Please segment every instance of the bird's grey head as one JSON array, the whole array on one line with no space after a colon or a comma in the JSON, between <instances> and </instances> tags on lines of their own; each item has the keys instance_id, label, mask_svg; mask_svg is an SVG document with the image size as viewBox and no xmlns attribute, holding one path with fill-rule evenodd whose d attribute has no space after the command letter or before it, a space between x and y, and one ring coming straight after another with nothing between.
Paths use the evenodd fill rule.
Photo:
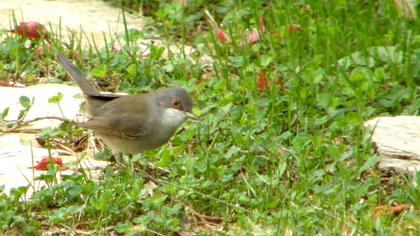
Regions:
<instances>
[{"instance_id":1,"label":"bird's grey head","mask_svg":"<svg viewBox=\"0 0 420 236\"><path fill-rule=\"evenodd\" d=\"M190 94L184 89L177 87L169 87L165 88L161 88L156 91L156 96L162 108L173 108L181 111L190 112L191 114L192 108L192 100Z\"/></svg>"},{"instance_id":2,"label":"bird's grey head","mask_svg":"<svg viewBox=\"0 0 420 236\"><path fill-rule=\"evenodd\" d=\"M190 94L185 90L181 88L177 87L169 87L167 88L161 88L155 92L155 96L161 108L163 109L162 120L163 123L174 127L179 127L187 118L198 119L192 112L192 100Z\"/></svg>"}]
</instances>

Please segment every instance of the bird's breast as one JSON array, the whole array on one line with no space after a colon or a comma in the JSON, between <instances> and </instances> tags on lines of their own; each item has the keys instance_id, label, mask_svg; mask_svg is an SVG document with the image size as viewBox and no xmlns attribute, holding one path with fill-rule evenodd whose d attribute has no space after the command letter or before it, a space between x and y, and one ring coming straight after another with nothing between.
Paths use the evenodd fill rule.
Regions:
<instances>
[{"instance_id":1,"label":"bird's breast","mask_svg":"<svg viewBox=\"0 0 420 236\"><path fill-rule=\"evenodd\" d=\"M161 118L161 122L160 122L163 128L164 127L169 130L175 130L182 125L185 120L186 120L186 116L184 112L173 108L167 108L163 110Z\"/></svg>"}]
</instances>

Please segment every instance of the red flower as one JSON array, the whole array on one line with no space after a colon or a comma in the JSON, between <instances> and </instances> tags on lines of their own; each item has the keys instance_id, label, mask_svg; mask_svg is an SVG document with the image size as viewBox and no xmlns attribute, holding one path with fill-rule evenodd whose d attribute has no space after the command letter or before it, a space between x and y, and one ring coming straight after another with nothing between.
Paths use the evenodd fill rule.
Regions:
<instances>
[{"instance_id":1,"label":"red flower","mask_svg":"<svg viewBox=\"0 0 420 236\"><path fill-rule=\"evenodd\" d=\"M48 40L48 33L44 26L41 24L37 22L22 22L14 29L9 31L16 33L21 36L32 40L38 40L42 38Z\"/></svg>"},{"instance_id":2,"label":"red flower","mask_svg":"<svg viewBox=\"0 0 420 236\"><path fill-rule=\"evenodd\" d=\"M248 35L247 42L249 44L255 44L259 42L260 40L260 35L257 29L253 29ZM259 20L259 24L262 35L263 34L266 32L266 26L263 18L260 15Z\"/></svg>"},{"instance_id":3,"label":"red flower","mask_svg":"<svg viewBox=\"0 0 420 236\"><path fill-rule=\"evenodd\" d=\"M122 49L120 45L119 44L115 44L113 47L113 51L116 53L120 53Z\"/></svg>"},{"instance_id":4,"label":"red flower","mask_svg":"<svg viewBox=\"0 0 420 236\"><path fill-rule=\"evenodd\" d=\"M188 4L188 0L179 0L180 3L184 6L186 6Z\"/></svg>"},{"instance_id":5,"label":"red flower","mask_svg":"<svg viewBox=\"0 0 420 236\"><path fill-rule=\"evenodd\" d=\"M40 162L37 163L37 165L35 165L35 169L38 170L47 170L48 168L48 164L49 164L51 159L48 157L43 157ZM61 158L51 158L53 159L55 164L57 164L60 168L60 170L64 170L65 168L63 164L63 162Z\"/></svg>"},{"instance_id":6,"label":"red flower","mask_svg":"<svg viewBox=\"0 0 420 236\"><path fill-rule=\"evenodd\" d=\"M219 29L217 33L217 39L218 39L223 42L229 42L230 40L230 38L227 33L220 29Z\"/></svg>"},{"instance_id":7,"label":"red flower","mask_svg":"<svg viewBox=\"0 0 420 236\"><path fill-rule=\"evenodd\" d=\"M254 30L248 35L248 44L256 44L260 39L260 37L258 31Z\"/></svg>"}]
</instances>

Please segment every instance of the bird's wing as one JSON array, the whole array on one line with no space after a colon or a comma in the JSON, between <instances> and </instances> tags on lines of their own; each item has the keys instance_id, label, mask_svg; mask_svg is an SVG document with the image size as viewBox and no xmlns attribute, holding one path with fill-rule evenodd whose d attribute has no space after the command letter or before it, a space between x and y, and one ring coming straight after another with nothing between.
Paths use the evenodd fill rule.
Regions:
<instances>
[{"instance_id":1,"label":"bird's wing","mask_svg":"<svg viewBox=\"0 0 420 236\"><path fill-rule=\"evenodd\" d=\"M129 113L123 114L118 114L110 116L109 114L105 116L96 116L83 123L78 124L78 126L91 129L95 132L101 134L110 135L118 137L124 137L130 139L134 139L146 136L152 132L150 122L141 115Z\"/></svg>"}]
</instances>

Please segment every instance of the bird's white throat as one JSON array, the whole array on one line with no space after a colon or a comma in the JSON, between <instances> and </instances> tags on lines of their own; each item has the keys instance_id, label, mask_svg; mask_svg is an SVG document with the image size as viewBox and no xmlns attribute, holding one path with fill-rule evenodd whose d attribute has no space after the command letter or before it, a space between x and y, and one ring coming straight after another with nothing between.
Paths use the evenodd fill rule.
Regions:
<instances>
[{"instance_id":1,"label":"bird's white throat","mask_svg":"<svg viewBox=\"0 0 420 236\"><path fill-rule=\"evenodd\" d=\"M161 118L162 125L168 127L174 128L175 129L182 125L183 123L187 118L185 112L172 108L165 108L163 114Z\"/></svg>"}]
</instances>

